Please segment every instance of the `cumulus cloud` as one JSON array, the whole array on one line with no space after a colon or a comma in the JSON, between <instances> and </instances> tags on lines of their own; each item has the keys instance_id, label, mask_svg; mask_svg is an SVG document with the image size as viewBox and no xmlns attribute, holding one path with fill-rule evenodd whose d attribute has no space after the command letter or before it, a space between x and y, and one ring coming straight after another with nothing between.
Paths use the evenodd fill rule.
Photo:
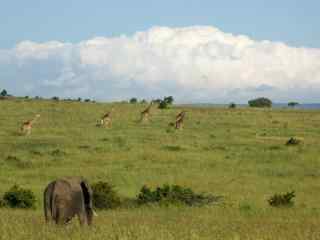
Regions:
<instances>
[{"instance_id":1,"label":"cumulus cloud","mask_svg":"<svg viewBox=\"0 0 320 240\"><path fill-rule=\"evenodd\" d=\"M246 36L227 33L213 27L206 27L196 26L183 28L154 27L144 32L138 32L131 36L121 36L113 38L99 37L73 44L54 41L42 43L24 41L16 45L13 49L5 50L0 50L0 88L6 88L11 92L18 95L30 95L72 97L88 97L100 100L116 100L127 99L133 96L150 99L172 94L180 102L225 102L236 101L245 102L250 98L261 96L269 97L276 101L287 101L292 99L307 102L317 101L320 88L320 49L302 48L291 47L281 42L261 41L256 41Z\"/></svg>"}]
</instances>

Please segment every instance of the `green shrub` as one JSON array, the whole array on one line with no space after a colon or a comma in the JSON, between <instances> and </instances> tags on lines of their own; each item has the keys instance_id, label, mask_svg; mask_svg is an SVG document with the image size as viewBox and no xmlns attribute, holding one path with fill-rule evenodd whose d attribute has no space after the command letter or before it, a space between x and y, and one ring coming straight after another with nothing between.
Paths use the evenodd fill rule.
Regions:
<instances>
[{"instance_id":1,"label":"green shrub","mask_svg":"<svg viewBox=\"0 0 320 240\"><path fill-rule=\"evenodd\" d=\"M288 106L293 108L298 105L300 104L297 102L290 102L289 101Z\"/></svg>"},{"instance_id":2,"label":"green shrub","mask_svg":"<svg viewBox=\"0 0 320 240\"><path fill-rule=\"evenodd\" d=\"M164 101L168 103L169 104L173 104L174 100L175 99L171 96L167 96L169 97L164 97Z\"/></svg>"},{"instance_id":3,"label":"green shrub","mask_svg":"<svg viewBox=\"0 0 320 240\"><path fill-rule=\"evenodd\" d=\"M198 194L193 192L190 188L186 188L178 185L168 185L166 184L161 187L157 187L154 191L146 186L143 186L137 198L138 205L154 203L169 205L170 204L184 204L190 206L200 206L205 205L211 203L220 199L220 197L216 197L208 194Z\"/></svg>"},{"instance_id":4,"label":"green shrub","mask_svg":"<svg viewBox=\"0 0 320 240\"><path fill-rule=\"evenodd\" d=\"M230 109L232 109L236 108L236 104L234 103L230 103L229 106Z\"/></svg>"},{"instance_id":5,"label":"green shrub","mask_svg":"<svg viewBox=\"0 0 320 240\"><path fill-rule=\"evenodd\" d=\"M100 181L92 185L93 195L93 205L98 209L111 209L119 207L121 203L120 198L114 189L114 188L110 183Z\"/></svg>"},{"instance_id":6,"label":"green shrub","mask_svg":"<svg viewBox=\"0 0 320 240\"><path fill-rule=\"evenodd\" d=\"M169 108L169 106L173 104L174 100L172 96L168 96L170 97L164 97L164 99L162 100L160 100L158 108L161 109L165 109Z\"/></svg>"},{"instance_id":7,"label":"green shrub","mask_svg":"<svg viewBox=\"0 0 320 240\"><path fill-rule=\"evenodd\" d=\"M165 109L169 108L169 103L163 100L161 100L158 107L160 109Z\"/></svg>"},{"instance_id":8,"label":"green shrub","mask_svg":"<svg viewBox=\"0 0 320 240\"><path fill-rule=\"evenodd\" d=\"M4 97L8 96L8 92L4 89L3 89L0 94L0 95Z\"/></svg>"},{"instance_id":9,"label":"green shrub","mask_svg":"<svg viewBox=\"0 0 320 240\"><path fill-rule=\"evenodd\" d=\"M136 98L132 98L128 101L132 104L136 104L138 101L138 99Z\"/></svg>"},{"instance_id":10,"label":"green shrub","mask_svg":"<svg viewBox=\"0 0 320 240\"><path fill-rule=\"evenodd\" d=\"M251 100L249 100L248 103L250 107L271 107L272 105L272 101L267 98L261 97L262 98L258 98Z\"/></svg>"},{"instance_id":11,"label":"green shrub","mask_svg":"<svg viewBox=\"0 0 320 240\"><path fill-rule=\"evenodd\" d=\"M276 207L287 206L291 206L295 203L292 201L295 196L295 192L294 191L283 194L276 194L269 198L268 201L270 205Z\"/></svg>"},{"instance_id":12,"label":"green shrub","mask_svg":"<svg viewBox=\"0 0 320 240\"><path fill-rule=\"evenodd\" d=\"M297 139L298 138L291 137L286 143L287 146L291 146L298 145L301 143L301 140Z\"/></svg>"},{"instance_id":13,"label":"green shrub","mask_svg":"<svg viewBox=\"0 0 320 240\"><path fill-rule=\"evenodd\" d=\"M63 156L67 154L63 151L59 149L56 149L52 151L51 150L50 155L55 156Z\"/></svg>"},{"instance_id":14,"label":"green shrub","mask_svg":"<svg viewBox=\"0 0 320 240\"><path fill-rule=\"evenodd\" d=\"M15 185L11 188L4 194L3 199L5 206L7 206L13 208L35 208L36 198L34 194L31 190L22 188L17 185Z\"/></svg>"}]
</instances>

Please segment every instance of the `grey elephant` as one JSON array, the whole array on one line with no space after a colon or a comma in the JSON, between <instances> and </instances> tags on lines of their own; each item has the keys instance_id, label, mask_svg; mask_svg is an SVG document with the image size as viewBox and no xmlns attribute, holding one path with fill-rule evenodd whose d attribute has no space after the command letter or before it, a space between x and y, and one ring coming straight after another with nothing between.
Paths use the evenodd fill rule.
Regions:
<instances>
[{"instance_id":1,"label":"grey elephant","mask_svg":"<svg viewBox=\"0 0 320 240\"><path fill-rule=\"evenodd\" d=\"M81 225L87 224L91 226L92 222L93 216L96 215L93 209L92 202L92 190L88 183L84 178L80 177L68 177L59 179L49 183L44 192L44 210L46 223L47 222L53 221L57 224L65 224L69 222L73 217L77 215L79 219Z\"/></svg>"}]
</instances>

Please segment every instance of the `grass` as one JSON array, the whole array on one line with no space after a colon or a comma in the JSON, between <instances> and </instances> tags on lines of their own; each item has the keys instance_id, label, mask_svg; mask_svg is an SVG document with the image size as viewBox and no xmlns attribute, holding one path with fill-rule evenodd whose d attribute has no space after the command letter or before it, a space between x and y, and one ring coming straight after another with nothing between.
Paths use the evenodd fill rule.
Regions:
<instances>
[{"instance_id":1,"label":"grass","mask_svg":"<svg viewBox=\"0 0 320 240\"><path fill-rule=\"evenodd\" d=\"M168 124L182 108L176 107L166 110L153 109L150 123L138 124L139 114L147 105L116 103L111 104L70 102L42 100L1 100L0 105L0 196L14 184L33 189L38 200L36 210L22 210L0 209L0 239L65 239L66 234L71 239L320 239L320 213L319 202L320 158L319 154L320 134L320 112L290 109L254 109L188 108L183 131L168 130ZM148 207L103 211L99 212L92 228L80 229L76 219L68 226L62 228L44 224L42 209L42 193L48 182L57 178L72 175L81 175L87 178L89 182L110 181L122 197L135 197L143 185L154 187L166 184L176 184L189 187L198 192L206 192L224 197L223 203L205 207ZM295 203L292 208L274 209L268 205L267 199L275 193L288 192L294 190L296 194ZM38 113L42 114L30 136L20 136L18 130L21 123ZM115 109L112 129L96 128L96 121L111 107ZM303 139L303 144L291 147L285 145L290 136Z\"/></svg>"}]
</instances>

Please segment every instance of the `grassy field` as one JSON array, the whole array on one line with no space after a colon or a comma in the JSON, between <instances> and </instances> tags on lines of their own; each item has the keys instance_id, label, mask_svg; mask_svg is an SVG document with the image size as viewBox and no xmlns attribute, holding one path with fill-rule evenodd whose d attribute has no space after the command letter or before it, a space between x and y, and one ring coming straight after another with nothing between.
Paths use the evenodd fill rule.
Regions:
<instances>
[{"instance_id":1,"label":"grassy field","mask_svg":"<svg viewBox=\"0 0 320 240\"><path fill-rule=\"evenodd\" d=\"M0 239L255 239L320 239L320 157L319 153L320 135L320 111L256 109L187 108L184 130L176 131L168 127L168 123L173 121L180 108L176 107L168 110L153 109L152 121L148 124L138 124L139 113L146 105L117 103L112 104L70 102L41 100L2 100L0 106L0 195L15 183L34 191L38 199L36 210L22 210L0 209ZM153 187L167 183L190 187L197 192L205 192L224 196L223 202L205 207L147 207L99 212L99 216L95 218L93 227L80 229L77 219L65 227L45 226L42 210L42 193L48 182L62 176L82 175L92 182L101 180L111 182L122 197L135 197L144 184ZM268 205L267 199L274 194L292 191L296 192L295 205L290 208L273 208ZM107 129L95 127L98 118L112 107L115 108L113 128ZM21 123L39 113L41 115L30 136L21 136L18 131ZM284 144L292 136L302 139L304 143L289 147Z\"/></svg>"}]
</instances>

